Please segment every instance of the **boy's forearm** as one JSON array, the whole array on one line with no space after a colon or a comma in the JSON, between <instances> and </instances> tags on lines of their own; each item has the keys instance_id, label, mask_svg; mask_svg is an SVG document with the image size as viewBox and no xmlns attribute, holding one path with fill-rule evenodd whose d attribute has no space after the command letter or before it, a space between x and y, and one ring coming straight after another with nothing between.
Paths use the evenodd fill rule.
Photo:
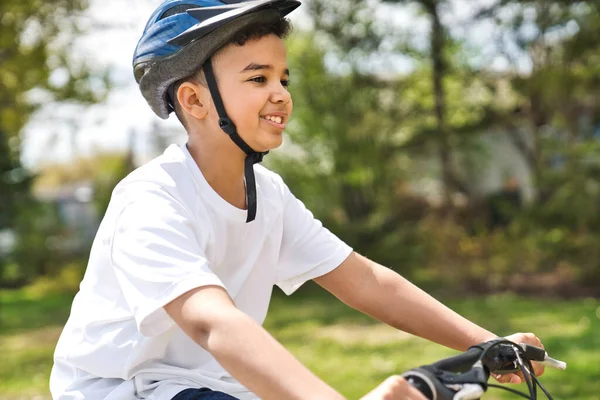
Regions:
<instances>
[{"instance_id":1,"label":"boy's forearm","mask_svg":"<svg viewBox=\"0 0 600 400\"><path fill-rule=\"evenodd\" d=\"M435 342L457 350L462 351L475 344L492 339L495 335L458 314L441 303L393 271L386 268L376 269L377 285L370 288L367 298L372 300L365 303L366 311L374 317L390 325ZM388 303L382 307L382 302Z\"/></svg>"},{"instance_id":2,"label":"boy's forearm","mask_svg":"<svg viewBox=\"0 0 600 400\"><path fill-rule=\"evenodd\" d=\"M257 323L245 314L238 310L232 310L233 315L229 318L224 318L218 323L197 342L213 355L219 363L241 383L262 399L314 399L333 400L344 399L341 395L314 375L295 358Z\"/></svg>"},{"instance_id":3,"label":"boy's forearm","mask_svg":"<svg viewBox=\"0 0 600 400\"><path fill-rule=\"evenodd\" d=\"M494 338L494 334L480 327L448 308L404 278L390 269L379 265L357 254L353 254L340 268L345 268L334 281L316 281L329 290L328 286L335 288L332 293L349 305L387 324L402 330L457 350L463 351L475 344Z\"/></svg>"},{"instance_id":4,"label":"boy's forearm","mask_svg":"<svg viewBox=\"0 0 600 400\"><path fill-rule=\"evenodd\" d=\"M189 291L165 306L166 311L188 336L210 353L238 381L262 399L314 399L333 400L344 399L341 395L314 375L298 361L256 322L246 314L236 308L232 300L223 288L215 286L206 286Z\"/></svg>"}]
</instances>

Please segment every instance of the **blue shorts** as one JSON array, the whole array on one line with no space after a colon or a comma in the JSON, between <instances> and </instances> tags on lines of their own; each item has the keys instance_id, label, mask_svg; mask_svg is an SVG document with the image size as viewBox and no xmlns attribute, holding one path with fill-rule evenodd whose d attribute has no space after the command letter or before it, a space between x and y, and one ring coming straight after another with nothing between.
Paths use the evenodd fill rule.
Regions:
<instances>
[{"instance_id":1,"label":"blue shorts","mask_svg":"<svg viewBox=\"0 0 600 400\"><path fill-rule=\"evenodd\" d=\"M176 395L172 400L237 400L236 398L225 393L221 392L215 391L205 388L198 389L190 388L191 389L186 389Z\"/></svg>"}]
</instances>

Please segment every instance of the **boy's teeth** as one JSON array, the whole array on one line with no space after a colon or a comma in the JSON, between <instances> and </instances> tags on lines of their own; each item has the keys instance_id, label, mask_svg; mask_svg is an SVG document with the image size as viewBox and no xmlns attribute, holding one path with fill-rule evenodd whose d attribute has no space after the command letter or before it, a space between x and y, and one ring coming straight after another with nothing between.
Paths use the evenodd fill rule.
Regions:
<instances>
[{"instance_id":1,"label":"boy's teeth","mask_svg":"<svg viewBox=\"0 0 600 400\"><path fill-rule=\"evenodd\" d=\"M265 118L273 122L280 124L282 123L282 117L274 116L267 116Z\"/></svg>"}]
</instances>

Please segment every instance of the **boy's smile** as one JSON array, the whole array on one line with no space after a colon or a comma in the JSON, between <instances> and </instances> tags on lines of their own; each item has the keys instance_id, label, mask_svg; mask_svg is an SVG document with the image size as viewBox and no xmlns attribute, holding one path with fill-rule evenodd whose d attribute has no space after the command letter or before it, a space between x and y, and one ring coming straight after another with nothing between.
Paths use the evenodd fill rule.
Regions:
<instances>
[{"instance_id":1,"label":"boy's smile","mask_svg":"<svg viewBox=\"0 0 600 400\"><path fill-rule=\"evenodd\" d=\"M282 134L292 112L292 99L288 91L289 71L287 65L285 45L281 39L274 35L268 35L259 39L249 40L242 46L233 44L224 48L213 58L217 82L227 113L236 126L239 134L255 151L263 152L278 147L282 141ZM213 118L218 119L214 108L211 112Z\"/></svg>"},{"instance_id":2,"label":"boy's smile","mask_svg":"<svg viewBox=\"0 0 600 400\"><path fill-rule=\"evenodd\" d=\"M277 127L283 130L285 127L285 123L287 115L286 113L282 112L274 112L276 113L271 113L267 115L259 117L262 119L276 127Z\"/></svg>"}]
</instances>

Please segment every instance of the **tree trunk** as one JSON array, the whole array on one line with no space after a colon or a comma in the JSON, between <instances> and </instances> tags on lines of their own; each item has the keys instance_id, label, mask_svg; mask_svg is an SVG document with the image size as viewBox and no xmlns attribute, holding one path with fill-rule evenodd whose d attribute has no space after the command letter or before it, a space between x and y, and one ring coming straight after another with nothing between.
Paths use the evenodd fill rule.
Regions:
<instances>
[{"instance_id":1,"label":"tree trunk","mask_svg":"<svg viewBox=\"0 0 600 400\"><path fill-rule=\"evenodd\" d=\"M446 121L446 101L443 80L446 73L446 63L444 58L445 42L445 33L440 19L437 0L425 0L423 4L431 18L431 31L430 40L432 64L433 64L432 73L435 101L435 114L437 123L438 135L438 153L442 175L442 187L444 203L447 211L452 211L452 202L451 195L453 186L452 182L457 180L452 169L452 156L449 141L449 133Z\"/></svg>"}]
</instances>

